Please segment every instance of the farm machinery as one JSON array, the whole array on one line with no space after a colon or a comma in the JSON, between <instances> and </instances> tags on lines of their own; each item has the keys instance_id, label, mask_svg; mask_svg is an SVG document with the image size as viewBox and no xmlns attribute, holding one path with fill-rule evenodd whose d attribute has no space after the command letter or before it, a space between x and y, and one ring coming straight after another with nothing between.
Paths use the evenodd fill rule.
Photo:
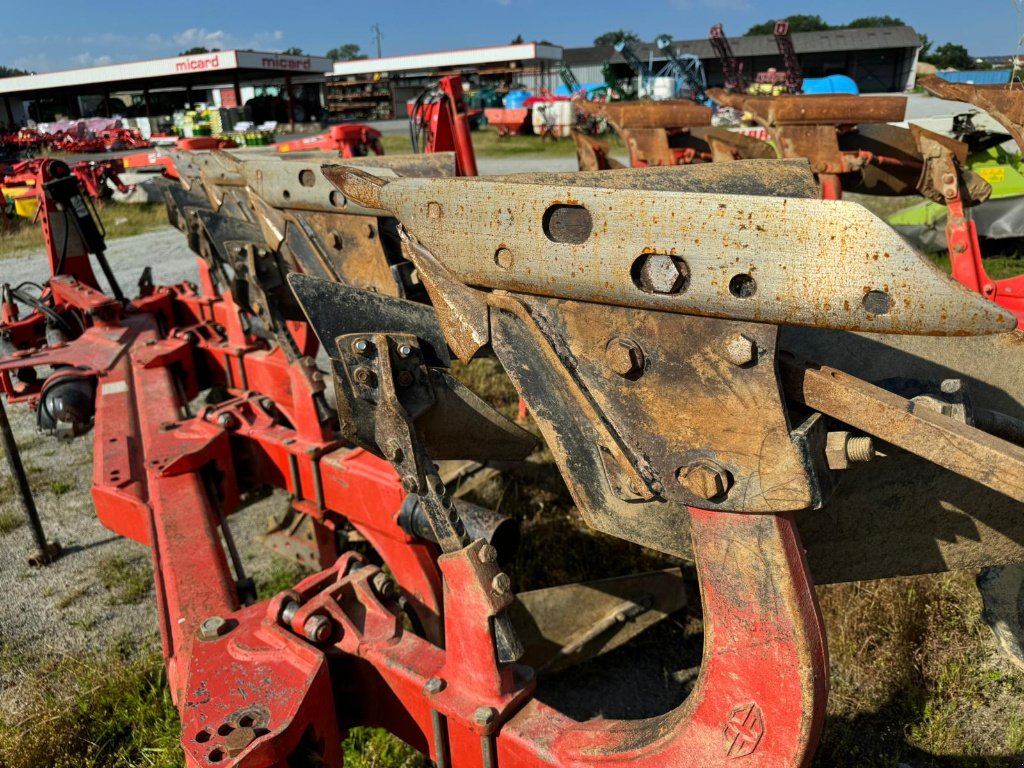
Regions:
<instances>
[{"instance_id":1,"label":"farm machinery","mask_svg":"<svg viewBox=\"0 0 1024 768\"><path fill-rule=\"evenodd\" d=\"M41 430L67 437L94 432L93 499L103 525L151 549L169 686L182 718L182 746L188 766L341 766L341 736L359 724L384 727L443 766L642 766L808 765L823 726L830 667L814 585L1024 562L1024 382L1019 374L1024 338L1009 310L935 270L888 226L855 203L822 199L808 161L778 159L599 172L458 178L456 154L358 157L173 151L179 182L165 185L168 215L198 259L199 284L156 285L147 269L130 299L104 257L102 237L63 163L50 159L41 169L50 275L37 294L4 292L0 382L8 402L34 406ZM550 453L585 523L604 534L693 565L701 595L704 647L699 674L688 696L642 719L586 718L566 703L574 679L551 671L620 647L686 602L678 569L519 594L499 539L500 515L460 499L452 479L463 464L515 467L542 443ZM290 521L280 534L318 570L290 588L257 600L231 533L231 517L265 486L290 493ZM541 438L508 420L452 374L481 355L493 358L528 404ZM1005 591L1021 588L1009 568L988 580ZM38 529L42 557L55 550Z\"/></svg>"}]
</instances>

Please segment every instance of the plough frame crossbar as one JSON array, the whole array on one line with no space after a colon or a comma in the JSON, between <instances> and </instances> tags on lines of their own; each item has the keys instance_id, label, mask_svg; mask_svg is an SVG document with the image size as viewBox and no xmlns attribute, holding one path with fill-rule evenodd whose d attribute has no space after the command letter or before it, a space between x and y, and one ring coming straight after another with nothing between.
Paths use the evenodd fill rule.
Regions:
<instances>
[{"instance_id":1,"label":"plough frame crossbar","mask_svg":"<svg viewBox=\"0 0 1024 768\"><path fill-rule=\"evenodd\" d=\"M876 508L911 466L934 472L930 489L963 504L963 516L1000 515L1024 501L1024 448L977 427L966 389L976 387L978 412L1022 401L1021 382L997 389L974 364L994 343L1024 349L1009 313L933 270L886 226L851 203L820 200L806 164L790 161L470 179L445 176L437 162L419 164L436 178L402 176L402 159L366 158L339 166L260 158L256 177L290 179L294 195L253 187L243 158L185 153L176 158L184 185L167 192L168 212L198 255L199 283L157 286L144 274L136 299L103 294L91 264L110 270L86 222L67 219L60 185L40 184L52 276L26 316L11 298L0 317L0 387L9 401L26 401L55 420L45 428L64 435L95 429L93 500L103 525L151 549L168 683L182 719L182 747L189 767L341 766L343 735L355 725L383 726L446 768L649 766L808 766L823 727L828 686L828 652L813 583L892 571L882 551L830 570L827 554L841 533L823 524L839 503ZM469 504L453 499L437 460L522 460L535 441L469 392L446 371L454 357L464 360L493 353L528 403L584 520L607 534L694 561L703 603L704 651L699 677L687 699L652 718L579 722L544 701L542 673L524 663L522 628L511 619L516 597L495 546L474 532ZM287 491L319 572L258 603L230 532L230 517L266 486ZM945 365L940 349L957 348L962 379L923 394L881 389L899 363L902 378L934 378L898 348L917 343ZM875 457L872 435L888 447L870 487L839 477ZM842 354L862 339L877 345L877 376L858 378L864 356ZM650 607L615 598L607 627L621 626ZM819 355L799 334L845 338ZM315 358L321 350L331 362L334 404ZM967 557L907 568L971 567L971 541ZM842 269L847 279L820 291L821 276ZM342 548L342 532L367 544L365 553ZM1005 544L1001 562L1020 556L1020 545ZM59 164L43 166L57 180L67 175ZM69 226L64 248L52 230ZM200 393L221 393L196 407Z\"/></svg>"}]
</instances>

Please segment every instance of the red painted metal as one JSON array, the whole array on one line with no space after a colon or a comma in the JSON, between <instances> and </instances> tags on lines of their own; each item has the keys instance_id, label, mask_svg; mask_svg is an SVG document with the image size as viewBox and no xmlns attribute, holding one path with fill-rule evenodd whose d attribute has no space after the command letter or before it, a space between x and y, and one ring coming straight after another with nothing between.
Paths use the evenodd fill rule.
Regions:
<instances>
[{"instance_id":1,"label":"red painted metal","mask_svg":"<svg viewBox=\"0 0 1024 768\"><path fill-rule=\"evenodd\" d=\"M274 145L279 153L285 153L307 151L338 151L341 157L350 158L372 154L381 155L385 153L380 140L382 134L377 130L361 124L345 124L331 127L326 133L279 143Z\"/></svg>"},{"instance_id":2,"label":"red painted metal","mask_svg":"<svg viewBox=\"0 0 1024 768\"><path fill-rule=\"evenodd\" d=\"M424 130L426 137L423 151L427 153L454 152L456 156L456 174L460 176L478 176L469 120L469 112L466 106L461 76L443 77L437 84L438 97L409 106L411 120Z\"/></svg>"}]
</instances>

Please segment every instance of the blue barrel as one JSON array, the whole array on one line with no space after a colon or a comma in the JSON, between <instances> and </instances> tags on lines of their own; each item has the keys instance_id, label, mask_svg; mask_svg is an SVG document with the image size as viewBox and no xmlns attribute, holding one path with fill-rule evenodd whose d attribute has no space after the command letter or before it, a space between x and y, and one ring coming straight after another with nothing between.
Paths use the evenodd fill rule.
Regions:
<instances>
[{"instance_id":1,"label":"blue barrel","mask_svg":"<svg viewBox=\"0 0 1024 768\"><path fill-rule=\"evenodd\" d=\"M504 107L507 109L518 109L523 108L525 100L529 98L532 94L530 92L523 90L515 90L508 93L503 100Z\"/></svg>"}]
</instances>

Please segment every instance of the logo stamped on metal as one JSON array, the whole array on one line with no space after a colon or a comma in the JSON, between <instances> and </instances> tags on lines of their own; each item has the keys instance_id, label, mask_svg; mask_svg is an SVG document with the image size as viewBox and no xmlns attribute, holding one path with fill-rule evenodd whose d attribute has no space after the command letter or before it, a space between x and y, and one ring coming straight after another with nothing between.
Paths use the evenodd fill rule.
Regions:
<instances>
[{"instance_id":1,"label":"logo stamped on metal","mask_svg":"<svg viewBox=\"0 0 1024 768\"><path fill-rule=\"evenodd\" d=\"M730 712L723 729L725 750L728 757L733 758L743 757L752 754L757 748L764 734L764 724L762 711L755 701L751 703L737 706Z\"/></svg>"}]
</instances>

